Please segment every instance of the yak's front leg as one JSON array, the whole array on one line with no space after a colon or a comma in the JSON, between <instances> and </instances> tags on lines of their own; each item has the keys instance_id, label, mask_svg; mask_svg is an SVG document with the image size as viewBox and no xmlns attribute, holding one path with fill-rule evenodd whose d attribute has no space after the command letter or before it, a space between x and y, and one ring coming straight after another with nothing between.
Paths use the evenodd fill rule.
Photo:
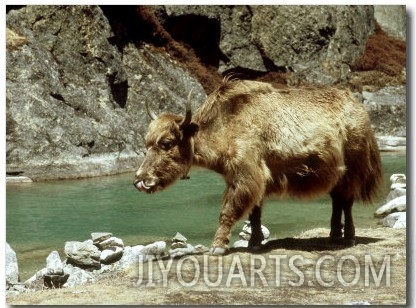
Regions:
<instances>
[{"instance_id":1,"label":"yak's front leg","mask_svg":"<svg viewBox=\"0 0 416 308\"><path fill-rule=\"evenodd\" d=\"M256 193L246 185L230 185L227 189L226 193L224 197L222 210L220 214L219 221L220 225L216 232L210 253L214 255L222 255L227 251L231 230L236 221L240 219L247 211L251 209L258 198Z\"/></svg>"}]
</instances>

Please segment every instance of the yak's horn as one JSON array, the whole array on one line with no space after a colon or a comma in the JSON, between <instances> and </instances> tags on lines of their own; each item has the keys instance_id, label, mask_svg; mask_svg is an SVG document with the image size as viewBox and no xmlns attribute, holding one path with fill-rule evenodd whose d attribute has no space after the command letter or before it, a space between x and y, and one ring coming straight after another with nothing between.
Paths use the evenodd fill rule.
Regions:
<instances>
[{"instance_id":1,"label":"yak's horn","mask_svg":"<svg viewBox=\"0 0 416 308\"><path fill-rule=\"evenodd\" d=\"M191 101L191 96L193 89L191 89L188 95L187 103L186 104L186 108L185 117L180 126L183 127L191 123L192 118Z\"/></svg>"},{"instance_id":2,"label":"yak's horn","mask_svg":"<svg viewBox=\"0 0 416 308\"><path fill-rule=\"evenodd\" d=\"M155 113L151 110L149 105L146 99L145 103L146 109L149 116L152 120L158 119L157 118L157 117Z\"/></svg>"}]
</instances>

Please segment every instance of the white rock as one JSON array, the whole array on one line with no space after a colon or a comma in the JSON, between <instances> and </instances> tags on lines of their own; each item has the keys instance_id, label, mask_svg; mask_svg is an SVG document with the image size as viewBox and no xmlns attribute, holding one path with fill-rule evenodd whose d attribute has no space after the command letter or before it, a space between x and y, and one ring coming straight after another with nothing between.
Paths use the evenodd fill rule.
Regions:
<instances>
[{"instance_id":1,"label":"white rock","mask_svg":"<svg viewBox=\"0 0 416 308\"><path fill-rule=\"evenodd\" d=\"M178 231L175 236L172 238L172 242L187 242L187 238L180 233Z\"/></svg>"},{"instance_id":2,"label":"white rock","mask_svg":"<svg viewBox=\"0 0 416 308\"><path fill-rule=\"evenodd\" d=\"M148 255L159 256L163 256L165 253L166 246L166 242L164 241L157 241L153 243L145 246L142 250L142 254Z\"/></svg>"},{"instance_id":3,"label":"white rock","mask_svg":"<svg viewBox=\"0 0 416 308\"><path fill-rule=\"evenodd\" d=\"M96 244L109 238L113 236L113 234L108 232L94 232L92 233L91 234L91 238L94 244Z\"/></svg>"},{"instance_id":4,"label":"white rock","mask_svg":"<svg viewBox=\"0 0 416 308\"><path fill-rule=\"evenodd\" d=\"M69 241L65 243L64 251L65 249L65 254L69 261L78 265L96 267L100 265L99 260L101 253L96 246L89 242Z\"/></svg>"},{"instance_id":5,"label":"white rock","mask_svg":"<svg viewBox=\"0 0 416 308\"><path fill-rule=\"evenodd\" d=\"M376 210L374 214L377 217L382 217L387 215L393 212L401 212L406 210L406 195L404 195L390 201Z\"/></svg>"},{"instance_id":6,"label":"white rock","mask_svg":"<svg viewBox=\"0 0 416 308\"><path fill-rule=\"evenodd\" d=\"M109 247L115 247L115 246L123 248L124 247L124 243L122 239L113 236L109 238L99 242L95 244L100 250L103 250L108 248Z\"/></svg>"},{"instance_id":7,"label":"white rock","mask_svg":"<svg viewBox=\"0 0 416 308\"><path fill-rule=\"evenodd\" d=\"M111 263L120 258L123 253L123 248L121 247L116 246L112 247L109 247L103 250L100 255L100 260L101 262L106 264Z\"/></svg>"},{"instance_id":8,"label":"white rock","mask_svg":"<svg viewBox=\"0 0 416 308\"><path fill-rule=\"evenodd\" d=\"M248 221L245 221L242 229L246 234L250 234L250 236L252 231L251 229L251 225L250 221L246 220Z\"/></svg>"},{"instance_id":9,"label":"white rock","mask_svg":"<svg viewBox=\"0 0 416 308\"><path fill-rule=\"evenodd\" d=\"M94 244L92 239L88 239L82 242L82 243L86 245L93 245Z\"/></svg>"},{"instance_id":10,"label":"white rock","mask_svg":"<svg viewBox=\"0 0 416 308\"><path fill-rule=\"evenodd\" d=\"M397 213L392 213L383 219L383 226L394 228L406 228L406 212L395 212Z\"/></svg>"},{"instance_id":11,"label":"white rock","mask_svg":"<svg viewBox=\"0 0 416 308\"><path fill-rule=\"evenodd\" d=\"M208 252L209 250L209 248L201 244L197 244L194 248L194 253L201 253Z\"/></svg>"},{"instance_id":12,"label":"white rock","mask_svg":"<svg viewBox=\"0 0 416 308\"><path fill-rule=\"evenodd\" d=\"M91 272L95 275L99 275L104 273L108 273L114 270L114 264L108 264L104 265L101 265L101 268L99 269L94 270Z\"/></svg>"},{"instance_id":13,"label":"white rock","mask_svg":"<svg viewBox=\"0 0 416 308\"><path fill-rule=\"evenodd\" d=\"M142 252L145 246L141 245L136 245L132 247L131 246L131 250L134 254L138 255L139 254L143 254Z\"/></svg>"},{"instance_id":14,"label":"white rock","mask_svg":"<svg viewBox=\"0 0 416 308\"><path fill-rule=\"evenodd\" d=\"M401 183L394 183L390 186L390 190L401 189L406 189L406 184L404 183L405 184Z\"/></svg>"},{"instance_id":15,"label":"white rock","mask_svg":"<svg viewBox=\"0 0 416 308\"><path fill-rule=\"evenodd\" d=\"M23 176L6 176L6 182L21 183L32 183L33 181L29 177Z\"/></svg>"},{"instance_id":16,"label":"white rock","mask_svg":"<svg viewBox=\"0 0 416 308\"><path fill-rule=\"evenodd\" d=\"M169 254L170 258L175 258L190 254L191 254L194 252L194 248L191 244L187 244L186 248L178 248L169 250Z\"/></svg>"},{"instance_id":17,"label":"white rock","mask_svg":"<svg viewBox=\"0 0 416 308\"><path fill-rule=\"evenodd\" d=\"M398 150L405 150L406 148L406 137L386 136L376 136L377 141L379 149L382 150L393 150L391 151Z\"/></svg>"},{"instance_id":18,"label":"white rock","mask_svg":"<svg viewBox=\"0 0 416 308\"><path fill-rule=\"evenodd\" d=\"M145 246L141 245L137 245L132 247L129 246L125 246L124 249L123 254L120 260L115 263L115 268L118 270L122 270L132 265L137 264L140 262L145 262L152 258L153 258L153 256L149 256L143 253L143 250Z\"/></svg>"},{"instance_id":19,"label":"white rock","mask_svg":"<svg viewBox=\"0 0 416 308\"><path fill-rule=\"evenodd\" d=\"M17 256L15 252L7 242L6 242L5 263L6 284L13 284L18 283L19 277L18 265Z\"/></svg>"},{"instance_id":20,"label":"white rock","mask_svg":"<svg viewBox=\"0 0 416 308\"><path fill-rule=\"evenodd\" d=\"M243 227L243 232L247 234L251 235L252 233L251 225L249 221L246 221L244 226ZM264 239L268 239L270 236L270 231L263 225L261 225L261 230L263 234L264 238Z\"/></svg>"},{"instance_id":21,"label":"white rock","mask_svg":"<svg viewBox=\"0 0 416 308\"><path fill-rule=\"evenodd\" d=\"M120 270L124 269L135 262L139 262L137 261L139 260L133 259L134 254L132 251L132 247L128 246L125 246L124 249L122 257L118 260L115 264L116 269Z\"/></svg>"},{"instance_id":22,"label":"white rock","mask_svg":"<svg viewBox=\"0 0 416 308\"><path fill-rule=\"evenodd\" d=\"M187 243L185 242L173 242L171 245L171 249L184 248L188 247L187 246Z\"/></svg>"},{"instance_id":23,"label":"white rock","mask_svg":"<svg viewBox=\"0 0 416 308\"><path fill-rule=\"evenodd\" d=\"M46 267L49 275L50 274L54 274L59 275L63 274L63 265L58 252L56 251L52 251L48 256L46 260Z\"/></svg>"},{"instance_id":24,"label":"white rock","mask_svg":"<svg viewBox=\"0 0 416 308\"><path fill-rule=\"evenodd\" d=\"M248 246L248 240L237 240L237 241L233 243L233 247L236 248L247 248Z\"/></svg>"},{"instance_id":25,"label":"white rock","mask_svg":"<svg viewBox=\"0 0 416 308\"><path fill-rule=\"evenodd\" d=\"M392 174L390 178L390 180L392 184L397 183L406 184L406 175L404 174Z\"/></svg>"},{"instance_id":26,"label":"white rock","mask_svg":"<svg viewBox=\"0 0 416 308\"><path fill-rule=\"evenodd\" d=\"M406 195L406 187L402 188L403 187L397 187L399 188L392 189L389 193L386 199L386 202L388 202L392 200L401 196ZM394 184L392 185L396 185L398 184ZM401 185L403 184L399 184L397 185Z\"/></svg>"},{"instance_id":27,"label":"white rock","mask_svg":"<svg viewBox=\"0 0 416 308\"><path fill-rule=\"evenodd\" d=\"M243 240L247 240L246 241L250 240L251 236L252 235L244 232L240 232L239 234L239 238ZM251 229L250 230L251 232Z\"/></svg>"},{"instance_id":28,"label":"white rock","mask_svg":"<svg viewBox=\"0 0 416 308\"><path fill-rule=\"evenodd\" d=\"M393 228L399 228L397 229L406 228L406 212L402 212L399 214L401 214L393 226Z\"/></svg>"},{"instance_id":29,"label":"white rock","mask_svg":"<svg viewBox=\"0 0 416 308\"><path fill-rule=\"evenodd\" d=\"M66 264L64 268L64 270L65 274L69 274L69 278L63 286L64 287L72 287L76 285L83 285L90 282L95 282L95 278L92 273L89 272L80 268L72 266L71 264Z\"/></svg>"}]
</instances>

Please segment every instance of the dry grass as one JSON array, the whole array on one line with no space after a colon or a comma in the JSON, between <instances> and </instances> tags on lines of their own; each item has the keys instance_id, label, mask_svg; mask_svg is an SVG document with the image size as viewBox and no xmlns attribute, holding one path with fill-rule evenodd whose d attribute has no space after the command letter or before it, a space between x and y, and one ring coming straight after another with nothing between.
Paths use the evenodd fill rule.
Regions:
<instances>
[{"instance_id":1,"label":"dry grass","mask_svg":"<svg viewBox=\"0 0 416 308\"><path fill-rule=\"evenodd\" d=\"M374 70L382 72L390 76L400 76L406 66L406 42L389 36L381 30L380 26L376 24L375 33L369 37L365 49L364 54L358 58L353 69L359 71L374 71Z\"/></svg>"}]
</instances>

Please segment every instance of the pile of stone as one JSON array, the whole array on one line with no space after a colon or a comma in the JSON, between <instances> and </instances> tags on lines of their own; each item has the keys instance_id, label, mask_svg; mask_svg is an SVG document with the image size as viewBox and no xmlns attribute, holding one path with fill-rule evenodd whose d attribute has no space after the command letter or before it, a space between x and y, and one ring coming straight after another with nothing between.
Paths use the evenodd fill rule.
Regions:
<instances>
[{"instance_id":1,"label":"pile of stone","mask_svg":"<svg viewBox=\"0 0 416 308\"><path fill-rule=\"evenodd\" d=\"M106 233L93 233L91 234L93 246L94 244L100 251L99 261L104 264L112 263L118 260L122 257L124 246L122 239L115 237L110 233L104 232Z\"/></svg>"},{"instance_id":2,"label":"pile of stone","mask_svg":"<svg viewBox=\"0 0 416 308\"><path fill-rule=\"evenodd\" d=\"M110 270L105 266L120 259L123 253L124 248L124 244L122 240L107 232L91 233L91 239L82 242L78 241L69 241L65 243L64 252L66 259L62 261L58 251L52 251L48 256L46 260L46 267L39 271L23 284L29 288L35 288L42 285L49 288L55 288L68 287L76 285L82 285L88 282L95 282L97 274Z\"/></svg>"},{"instance_id":3,"label":"pile of stone","mask_svg":"<svg viewBox=\"0 0 416 308\"><path fill-rule=\"evenodd\" d=\"M248 247L248 243L251 237L252 233L251 225L250 221L245 221L242 230L239 234L239 240L235 241L233 245L234 248L244 248ZM265 239L262 242L263 245L269 241L270 237L270 231L263 225L261 225L261 230Z\"/></svg>"},{"instance_id":4,"label":"pile of stone","mask_svg":"<svg viewBox=\"0 0 416 308\"><path fill-rule=\"evenodd\" d=\"M386 203L379 208L375 211L374 216L379 218L383 218L381 222L383 226L395 228L406 228L406 174L394 174L390 177L391 185L391 189L386 199Z\"/></svg>"},{"instance_id":5,"label":"pile of stone","mask_svg":"<svg viewBox=\"0 0 416 308\"><path fill-rule=\"evenodd\" d=\"M44 274L44 286L51 288L59 288L63 286L67 281L69 277L69 273L64 271L64 265L61 261L58 251L52 251L47 258L46 261L47 266Z\"/></svg>"},{"instance_id":6,"label":"pile of stone","mask_svg":"<svg viewBox=\"0 0 416 308\"><path fill-rule=\"evenodd\" d=\"M187 242L187 238L180 233L178 231L175 236L172 238L171 243L171 248L168 253L170 258L177 258L181 257L185 255L194 254L198 254L206 252L210 251L208 250L210 249L205 246L200 244L195 246L195 247Z\"/></svg>"},{"instance_id":7,"label":"pile of stone","mask_svg":"<svg viewBox=\"0 0 416 308\"><path fill-rule=\"evenodd\" d=\"M58 251L52 251L46 259L46 266L24 282L20 282L16 254L9 244L6 245L6 289L9 294L14 293L27 292L35 289L44 288L53 288L70 287L94 282L104 274L121 271L139 263L168 258L177 258L186 255L203 253L209 251L207 247L200 245L193 246L187 242L187 238L178 232L171 240L170 249L166 254L167 245L165 241L157 241L147 245L125 246L122 239L114 236L108 232L96 232L91 234L91 238L82 242L80 241L69 241L65 243L64 252L66 259L62 261Z\"/></svg>"}]
</instances>

